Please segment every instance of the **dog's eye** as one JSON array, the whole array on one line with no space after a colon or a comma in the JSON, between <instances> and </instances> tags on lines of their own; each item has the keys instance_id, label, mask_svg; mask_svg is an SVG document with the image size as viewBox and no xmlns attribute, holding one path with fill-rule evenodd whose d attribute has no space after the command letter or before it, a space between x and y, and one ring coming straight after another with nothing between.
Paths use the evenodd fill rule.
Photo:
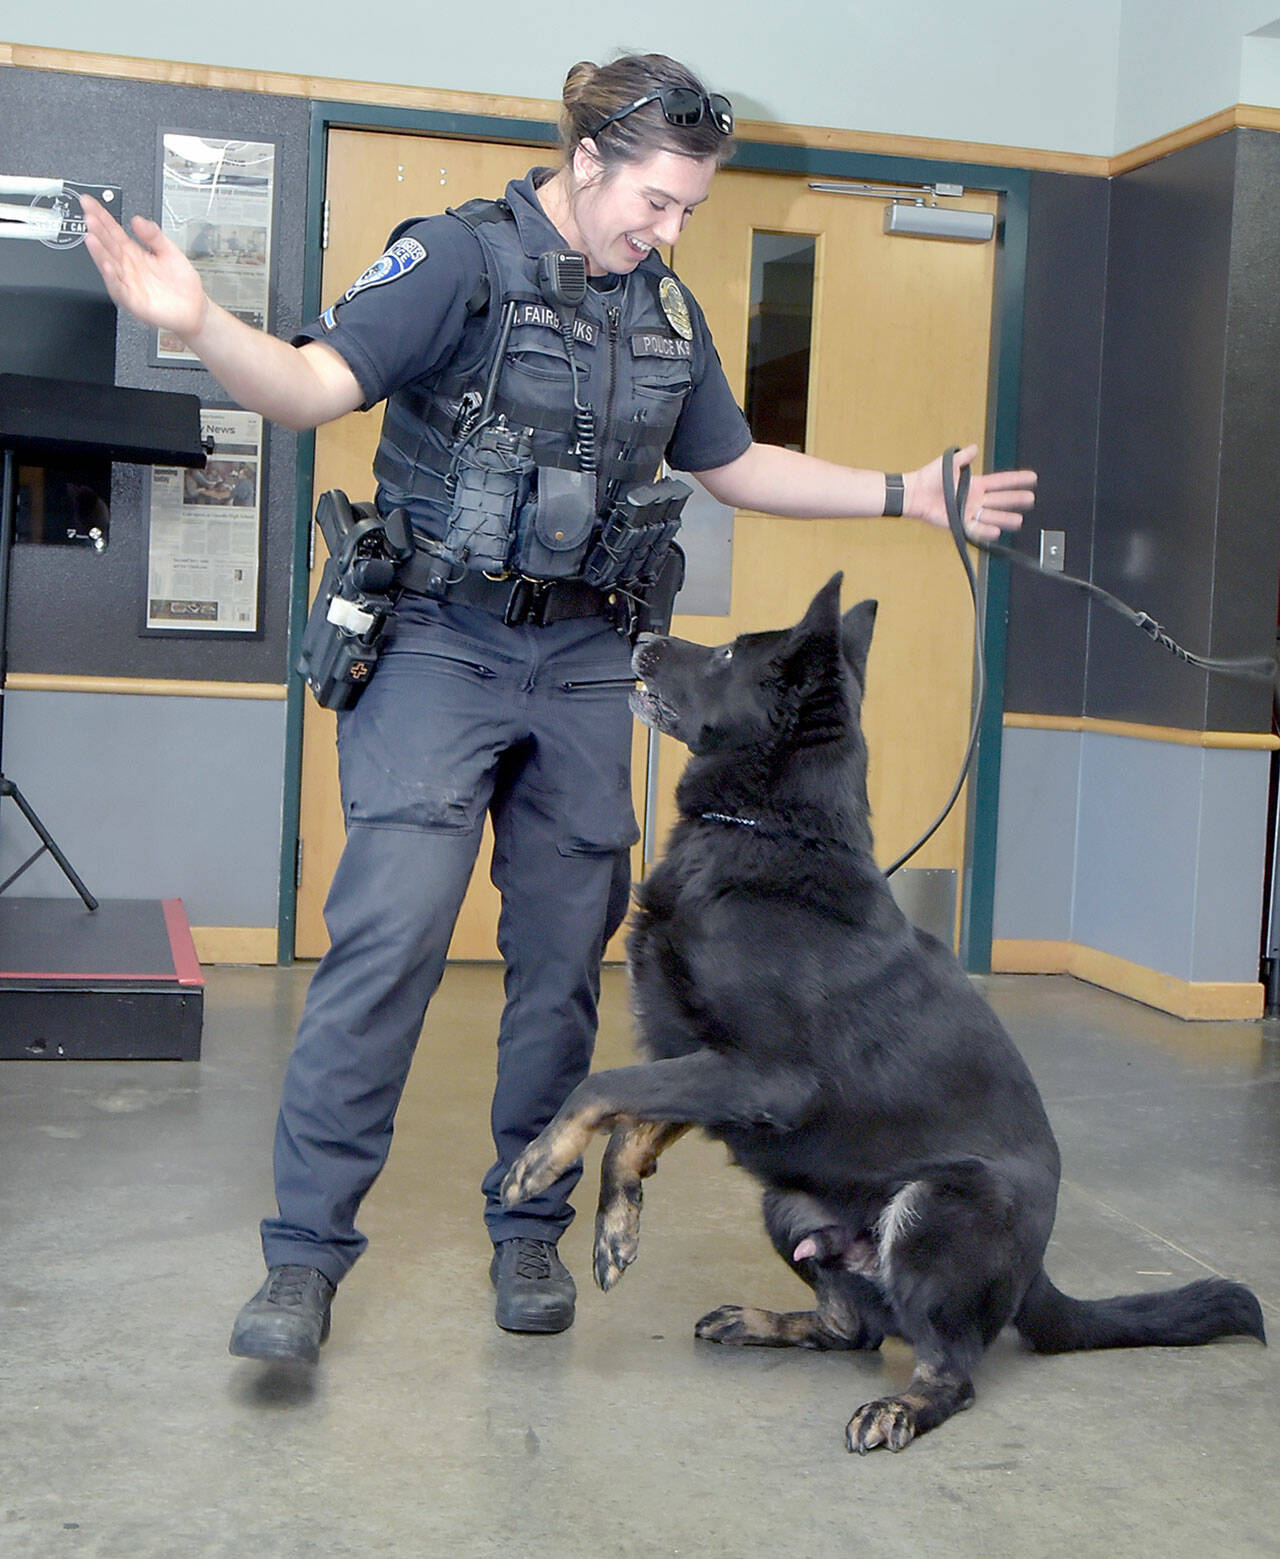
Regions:
<instances>
[{"instance_id":1,"label":"dog's eye","mask_svg":"<svg viewBox=\"0 0 1280 1559\"><path fill-rule=\"evenodd\" d=\"M733 658L733 645L726 645L718 648L715 653L716 660L721 663L729 663Z\"/></svg>"}]
</instances>

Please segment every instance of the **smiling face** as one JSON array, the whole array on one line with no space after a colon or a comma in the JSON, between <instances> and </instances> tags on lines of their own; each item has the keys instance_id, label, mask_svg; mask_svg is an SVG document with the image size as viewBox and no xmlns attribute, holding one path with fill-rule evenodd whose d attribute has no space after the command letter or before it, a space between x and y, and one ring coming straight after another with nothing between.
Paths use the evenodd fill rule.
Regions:
<instances>
[{"instance_id":1,"label":"smiling face","mask_svg":"<svg viewBox=\"0 0 1280 1559\"><path fill-rule=\"evenodd\" d=\"M540 191L545 210L570 245L586 254L591 275L628 274L654 246L674 244L694 209L706 199L717 164L714 157L692 158L661 150L635 162L616 164L607 172L595 155L593 142L584 141L576 148L572 164Z\"/></svg>"}]
</instances>

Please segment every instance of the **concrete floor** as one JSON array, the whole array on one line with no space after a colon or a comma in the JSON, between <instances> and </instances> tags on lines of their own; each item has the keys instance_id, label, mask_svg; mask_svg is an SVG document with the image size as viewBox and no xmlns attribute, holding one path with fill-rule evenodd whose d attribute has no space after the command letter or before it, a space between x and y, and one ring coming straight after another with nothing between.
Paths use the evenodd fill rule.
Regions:
<instances>
[{"instance_id":1,"label":"concrete floor","mask_svg":"<svg viewBox=\"0 0 1280 1559\"><path fill-rule=\"evenodd\" d=\"M855 1405L906 1379L909 1355L896 1343L870 1356L729 1350L693 1342L691 1324L703 1311L730 1299L798 1309L806 1293L767 1248L751 1184L706 1140L678 1144L649 1188L640 1260L611 1296L589 1285L590 1217L581 1217L561 1247L581 1284L578 1323L562 1337L514 1338L495 1329L477 1185L488 1160L487 1107L501 978L492 967L452 968L430 1016L388 1169L364 1208L371 1248L341 1290L322 1365L311 1375L230 1359L225 1346L234 1311L261 1280L255 1223L270 1204L269 1147L278 1087L309 969L212 969L201 1064L0 1062L0 1176L5 1252L0 1292L0 1555L187 1559L397 1555L585 1559L651 1555L1032 1557L1274 1555L1280 1547L1280 1351L1234 1340L1199 1349L1034 1358L1006 1335L982 1364L975 1408L899 1454L848 1455L842 1428ZM1066 978L994 977L983 984L1037 1073L1063 1146L1065 1178L1049 1270L1064 1289L1089 1297L1222 1272L1250 1281L1280 1339L1280 1036L1271 1024L1185 1024ZM600 1062L613 1065L631 1055L623 976L607 970ZM590 1212L598 1148L577 1199Z\"/></svg>"}]
</instances>

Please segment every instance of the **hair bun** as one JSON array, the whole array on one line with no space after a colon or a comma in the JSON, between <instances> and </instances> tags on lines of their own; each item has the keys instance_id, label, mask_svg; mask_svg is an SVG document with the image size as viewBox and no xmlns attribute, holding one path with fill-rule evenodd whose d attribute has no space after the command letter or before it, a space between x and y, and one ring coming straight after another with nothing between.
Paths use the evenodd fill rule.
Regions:
<instances>
[{"instance_id":1,"label":"hair bun","mask_svg":"<svg viewBox=\"0 0 1280 1559\"><path fill-rule=\"evenodd\" d=\"M571 67L566 75L562 95L564 106L571 109L588 91L600 68L595 63L588 61L580 61Z\"/></svg>"}]
</instances>

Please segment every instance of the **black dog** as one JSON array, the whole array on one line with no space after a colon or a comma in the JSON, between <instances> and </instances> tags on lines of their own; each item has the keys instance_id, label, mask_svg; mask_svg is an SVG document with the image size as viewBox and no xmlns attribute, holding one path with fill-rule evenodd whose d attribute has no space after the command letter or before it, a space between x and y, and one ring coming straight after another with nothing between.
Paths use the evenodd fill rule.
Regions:
<instances>
[{"instance_id":1,"label":"black dog","mask_svg":"<svg viewBox=\"0 0 1280 1559\"><path fill-rule=\"evenodd\" d=\"M705 1128L765 1185L764 1216L775 1248L815 1293L814 1310L784 1314L726 1305L697 1322L696 1336L724 1343L869 1350L893 1334L914 1346L916 1367L904 1393L861 1405L846 1428L849 1449L899 1448L973 1402L972 1369L1007 1322L1038 1352L1199 1343L1237 1332L1265 1340L1259 1302L1244 1286L1214 1278L1167 1291L1080 1302L1057 1291L1041 1265L1055 1216L1060 1157L1038 1093L1024 1061L948 949L906 921L873 858L859 710L876 603L864 601L841 618L837 574L794 629L746 635L716 650L663 636L642 639L634 655L637 715L691 747L668 853L642 886L628 946L640 1036L651 1063L591 1075L511 1170L503 1192L509 1204L536 1193L580 1157L593 1131L614 1131L603 1165L594 1268L608 1289L636 1255L641 1180L653 1171L658 1153L692 1124Z\"/></svg>"}]
</instances>

